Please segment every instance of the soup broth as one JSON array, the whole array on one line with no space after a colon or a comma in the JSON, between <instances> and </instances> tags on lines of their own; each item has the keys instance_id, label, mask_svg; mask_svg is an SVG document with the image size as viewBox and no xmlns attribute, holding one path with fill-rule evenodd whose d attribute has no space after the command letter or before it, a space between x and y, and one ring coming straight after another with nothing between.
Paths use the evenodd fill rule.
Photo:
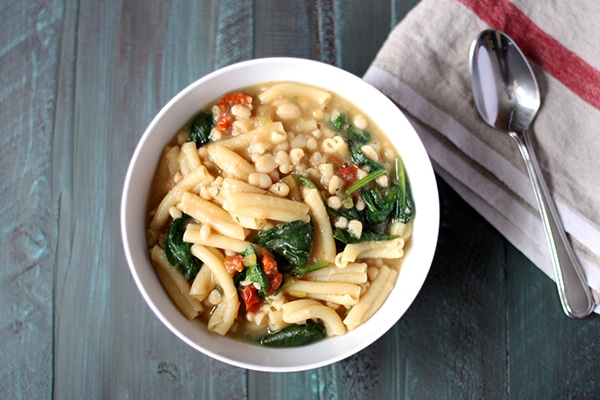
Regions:
<instances>
[{"instance_id":1,"label":"soup broth","mask_svg":"<svg viewBox=\"0 0 600 400\"><path fill-rule=\"evenodd\" d=\"M293 82L270 82L226 94L204 108L190 121L180 128L162 154L149 195L148 244L151 258L159 279L179 309L189 318L203 320L211 332L239 337L269 346L297 346L326 337L342 335L363 323L382 305L395 284L406 245L411 236L414 208L408 180L400 156L387 137L369 117L347 100L324 89Z\"/></svg>"}]
</instances>

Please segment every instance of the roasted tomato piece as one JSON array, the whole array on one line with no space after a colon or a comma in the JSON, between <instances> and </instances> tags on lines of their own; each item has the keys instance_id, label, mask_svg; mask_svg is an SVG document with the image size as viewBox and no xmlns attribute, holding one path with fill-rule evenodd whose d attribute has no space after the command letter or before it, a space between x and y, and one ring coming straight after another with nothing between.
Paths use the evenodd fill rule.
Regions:
<instances>
[{"instance_id":1,"label":"roasted tomato piece","mask_svg":"<svg viewBox=\"0 0 600 400\"><path fill-rule=\"evenodd\" d=\"M252 104L253 98L251 95L243 93L231 93L224 96L220 102L219 106L221 110L221 114L216 123L216 128L220 131L225 131L230 128L232 124L235 120L235 116L231 112L231 107L236 104L245 106L249 106Z\"/></svg>"},{"instance_id":2,"label":"roasted tomato piece","mask_svg":"<svg viewBox=\"0 0 600 400\"><path fill-rule=\"evenodd\" d=\"M247 312L257 312L259 309L260 298L257 289L252 285L242 287L238 290L244 303Z\"/></svg>"},{"instance_id":3,"label":"roasted tomato piece","mask_svg":"<svg viewBox=\"0 0 600 400\"><path fill-rule=\"evenodd\" d=\"M269 295L275 293L279 288L283 280L283 275L278 271L277 264L274 258L268 252L263 252L261 255L261 264L265 275L269 281L269 289L267 293Z\"/></svg>"},{"instance_id":4,"label":"roasted tomato piece","mask_svg":"<svg viewBox=\"0 0 600 400\"><path fill-rule=\"evenodd\" d=\"M358 166L355 164L345 163L340 167L340 171L341 177L344 182L344 188L348 188L358 180Z\"/></svg>"},{"instance_id":5,"label":"roasted tomato piece","mask_svg":"<svg viewBox=\"0 0 600 400\"><path fill-rule=\"evenodd\" d=\"M230 256L226 256L224 260L224 265L229 275L234 276L238 273L242 271L245 267L243 263L243 256L239 255L234 255Z\"/></svg>"}]
</instances>

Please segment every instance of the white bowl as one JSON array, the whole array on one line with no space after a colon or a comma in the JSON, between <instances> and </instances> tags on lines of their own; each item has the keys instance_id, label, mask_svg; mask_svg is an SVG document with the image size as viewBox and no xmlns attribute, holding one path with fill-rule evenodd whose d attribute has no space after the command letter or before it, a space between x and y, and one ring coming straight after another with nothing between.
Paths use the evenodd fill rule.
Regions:
<instances>
[{"instance_id":1,"label":"white bowl","mask_svg":"<svg viewBox=\"0 0 600 400\"><path fill-rule=\"evenodd\" d=\"M315 61L290 58L265 58L235 64L209 74L188 86L167 103L146 129L133 155L125 180L121 208L121 224L123 245L131 273L142 295L155 314L175 335L195 349L213 358L236 366L260 371L281 372L305 370L334 363L360 351L382 336L402 317L419 292L428 273L436 247L439 223L439 208L437 188L432 167L423 145L410 123L396 106L380 92L356 76L335 67ZM413 235L394 289L387 300L375 315L356 329L342 336L327 339L308 346L293 348L266 348L210 333L200 321L190 321L176 308L156 276L149 258L146 240L146 201L152 178L163 148L173 137L176 131L205 105L229 91L264 82L288 80L301 82L328 89L348 99L370 116L389 137L401 155L410 179L416 208Z\"/></svg>"}]
</instances>

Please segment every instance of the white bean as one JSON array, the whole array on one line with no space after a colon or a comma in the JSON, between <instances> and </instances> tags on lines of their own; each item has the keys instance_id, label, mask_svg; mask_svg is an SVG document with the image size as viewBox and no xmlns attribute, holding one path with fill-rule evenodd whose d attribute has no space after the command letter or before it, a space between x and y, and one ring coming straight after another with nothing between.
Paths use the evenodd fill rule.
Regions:
<instances>
[{"instance_id":1,"label":"white bean","mask_svg":"<svg viewBox=\"0 0 600 400\"><path fill-rule=\"evenodd\" d=\"M265 154L258 157L258 158L255 163L255 167L258 172L270 173L271 172L277 168L277 164L274 157L270 154Z\"/></svg>"},{"instance_id":2,"label":"white bean","mask_svg":"<svg viewBox=\"0 0 600 400\"><path fill-rule=\"evenodd\" d=\"M283 197L287 197L289 193L289 189L290 190L288 185L282 182L275 182L269 189L270 192L276 195Z\"/></svg>"},{"instance_id":3,"label":"white bean","mask_svg":"<svg viewBox=\"0 0 600 400\"><path fill-rule=\"evenodd\" d=\"M362 233L362 224L360 221L356 220L352 220L348 222L348 226L347 229L349 233L353 236L359 239Z\"/></svg>"},{"instance_id":4,"label":"white bean","mask_svg":"<svg viewBox=\"0 0 600 400\"><path fill-rule=\"evenodd\" d=\"M328 198L327 199L327 203L329 207L335 210L337 210L341 208L342 206L342 202L339 196L332 196Z\"/></svg>"},{"instance_id":5,"label":"white bean","mask_svg":"<svg viewBox=\"0 0 600 400\"><path fill-rule=\"evenodd\" d=\"M248 183L257 187L265 189L269 188L272 184L272 182L271 178L268 174L260 172L254 172L249 174L248 179Z\"/></svg>"},{"instance_id":6,"label":"white bean","mask_svg":"<svg viewBox=\"0 0 600 400\"><path fill-rule=\"evenodd\" d=\"M357 129L364 130L368 127L368 124L366 118L362 115L358 114L360 115L356 115L353 120L353 124Z\"/></svg>"},{"instance_id":7,"label":"white bean","mask_svg":"<svg viewBox=\"0 0 600 400\"><path fill-rule=\"evenodd\" d=\"M295 119L300 118L301 114L301 110L296 104L287 102L279 105L276 110L276 113L281 119L286 120Z\"/></svg>"},{"instance_id":8,"label":"white bean","mask_svg":"<svg viewBox=\"0 0 600 400\"><path fill-rule=\"evenodd\" d=\"M333 195L342 189L344 183L342 179L336 175L333 175L329 181L328 186L328 192Z\"/></svg>"},{"instance_id":9,"label":"white bean","mask_svg":"<svg viewBox=\"0 0 600 400\"><path fill-rule=\"evenodd\" d=\"M372 146L368 145L364 145L360 147L362 151L366 157L375 162L379 162L379 157L376 151Z\"/></svg>"},{"instance_id":10,"label":"white bean","mask_svg":"<svg viewBox=\"0 0 600 400\"><path fill-rule=\"evenodd\" d=\"M242 105L238 104L234 104L231 108L231 113L238 118L242 118L246 119L251 117L251 111L246 107Z\"/></svg>"}]
</instances>

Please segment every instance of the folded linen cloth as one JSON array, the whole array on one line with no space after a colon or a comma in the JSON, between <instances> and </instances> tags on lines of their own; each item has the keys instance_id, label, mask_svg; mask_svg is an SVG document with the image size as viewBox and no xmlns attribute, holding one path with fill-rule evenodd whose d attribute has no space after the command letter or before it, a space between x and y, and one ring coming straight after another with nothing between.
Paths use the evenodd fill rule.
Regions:
<instances>
[{"instance_id":1,"label":"folded linen cloth","mask_svg":"<svg viewBox=\"0 0 600 400\"><path fill-rule=\"evenodd\" d=\"M491 28L503 31L513 39L532 63L541 91L542 107L530 131L536 154L570 240L583 267L597 303L595 311L600 312L600 186L600 37L600 1L585 0L574 3L555 0L423 0L392 32L363 78L386 94L404 110L422 139L437 173L516 247L551 278L555 279L547 243L531 185L517 147L509 137L486 125L476 111L471 91L468 56L470 45L481 31Z\"/></svg>"}]
</instances>

